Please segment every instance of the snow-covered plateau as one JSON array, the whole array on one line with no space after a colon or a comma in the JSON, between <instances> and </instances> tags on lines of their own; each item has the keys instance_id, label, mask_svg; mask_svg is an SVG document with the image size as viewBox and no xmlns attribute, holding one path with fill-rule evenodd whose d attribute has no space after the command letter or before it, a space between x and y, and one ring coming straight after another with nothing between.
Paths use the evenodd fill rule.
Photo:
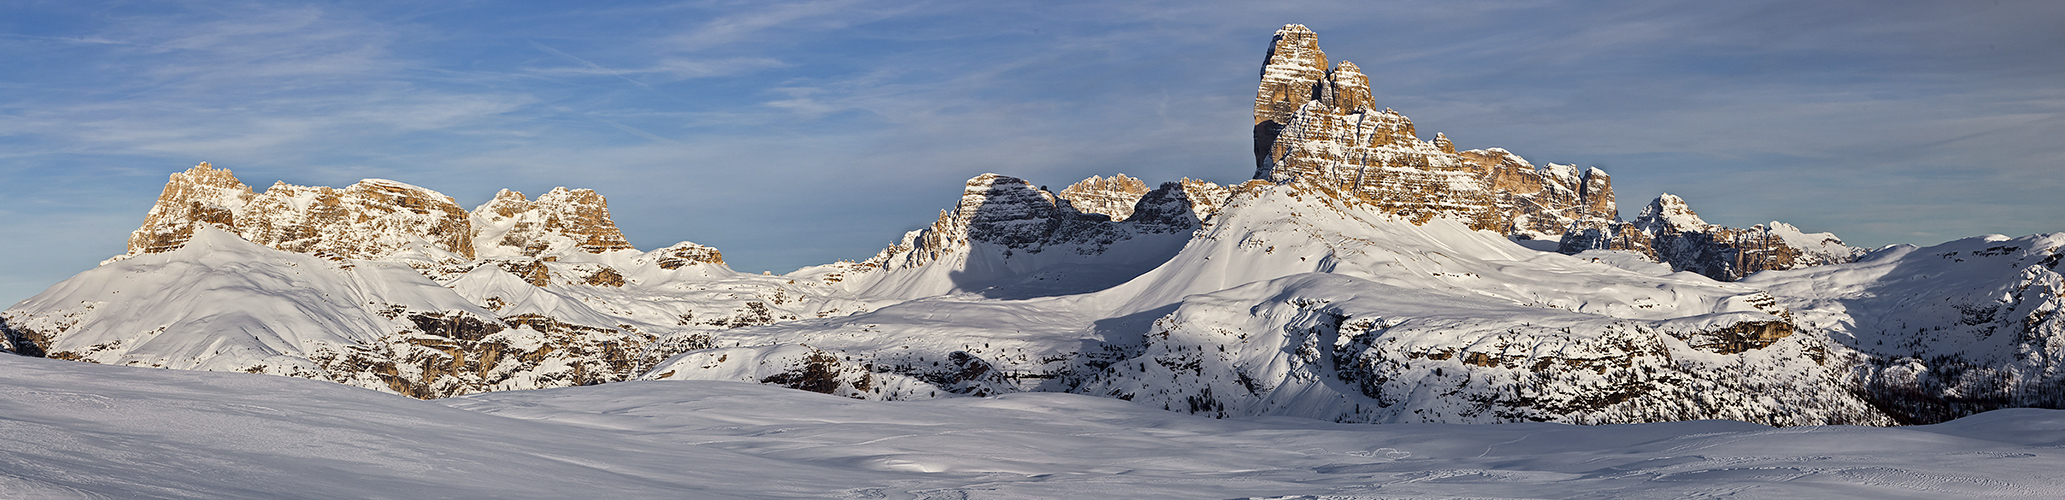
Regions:
<instances>
[{"instance_id":1,"label":"snow-covered plateau","mask_svg":"<svg viewBox=\"0 0 2065 500\"><path fill-rule=\"evenodd\" d=\"M1330 66L1311 31L1293 24L1277 33L1256 99L1255 178L1235 185L1095 176L1058 191L994 172L968 179L957 203L869 258L808 267L783 275L734 272L717 248L686 242L642 252L619 232L600 193L562 187L533 198L507 189L470 211L431 188L372 178L344 188L275 185L260 192L206 162L172 176L125 252L0 312L0 362L0 497L486 497L1219 498L1841 496L1874 497L2041 497L2052 491L2065 432L2065 406L2065 235L1983 236L1926 247L1860 248L1777 221L1739 229L1704 222L1684 199L1664 193L1624 221L1604 170L1531 162L1500 148L1461 150L1444 134L1423 141L1402 113L1375 109L1366 74L1348 61Z\"/></svg>"},{"instance_id":2,"label":"snow-covered plateau","mask_svg":"<svg viewBox=\"0 0 2065 500\"><path fill-rule=\"evenodd\" d=\"M0 356L0 498L360 499L365 498L847 498L859 499L1170 498L1374 499L1379 498L1672 498L1734 496L1766 498L2051 498L2062 484L2055 471L2065 466L2065 411L2028 409L2003 410L1936 425L1887 428L1842 426L1772 427L1722 420L1598 426L1537 423L1488 426L1441 424L1360 425L1278 417L1215 419L1151 409L1113 399L1047 392L903 402L864 401L756 384L717 382L631 382L544 390L498 392L424 401L318 381L257 375L144 369Z\"/></svg>"}]
</instances>

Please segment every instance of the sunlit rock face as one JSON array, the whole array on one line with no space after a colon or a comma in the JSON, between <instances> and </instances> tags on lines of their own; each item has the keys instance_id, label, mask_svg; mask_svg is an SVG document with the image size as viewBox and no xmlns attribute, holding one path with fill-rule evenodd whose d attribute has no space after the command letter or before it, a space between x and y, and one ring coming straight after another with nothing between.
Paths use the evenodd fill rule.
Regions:
<instances>
[{"instance_id":1,"label":"sunlit rock face","mask_svg":"<svg viewBox=\"0 0 2065 500\"><path fill-rule=\"evenodd\" d=\"M157 202L148 213L141 228L132 233L128 246L128 255L163 252L179 248L190 238L197 224L214 224L234 227L237 211L244 207L254 195L250 188L237 180L229 169L216 169L204 162L186 171L172 174Z\"/></svg>"},{"instance_id":2,"label":"sunlit rock face","mask_svg":"<svg viewBox=\"0 0 2065 500\"><path fill-rule=\"evenodd\" d=\"M287 251L364 259L393 259L411 257L426 261L473 258L472 231L465 212L449 196L413 185L371 178L345 188L313 187L277 183L262 194L255 194L228 171L203 163L187 171L172 175L157 203L130 240L129 255L169 251L183 245L198 224L214 225L255 243Z\"/></svg>"},{"instance_id":3,"label":"sunlit rock face","mask_svg":"<svg viewBox=\"0 0 2065 500\"><path fill-rule=\"evenodd\" d=\"M1432 141L1420 140L1411 120L1394 110L1377 108L1369 86L1370 77L1357 66L1345 61L1331 67L1313 32L1301 25L1288 25L1277 32L1263 70L1255 104L1254 129L1257 178L1279 183L1297 183L1357 197L1417 222L1444 216L1468 222L1471 227L1536 239L1557 239L1572 223L1613 221L1617 216L1610 179L1602 170L1552 164L1541 169L1500 148L1458 152L1451 139L1438 133Z\"/></svg>"},{"instance_id":4,"label":"sunlit rock face","mask_svg":"<svg viewBox=\"0 0 2065 500\"><path fill-rule=\"evenodd\" d=\"M533 200L508 189L470 213L439 192L395 181L368 179L343 188L276 184L257 194L227 170L204 163L173 175L124 253L0 314L9 352L97 363L270 374L322 379L428 399L493 390L583 385L627 379L673 353L706 346L708 330L758 324L819 312L822 301L805 301L814 282L736 274L725 266L719 250L687 241L647 253L637 252L612 222L604 197L590 190L557 188Z\"/></svg>"},{"instance_id":5,"label":"sunlit rock face","mask_svg":"<svg viewBox=\"0 0 2065 500\"><path fill-rule=\"evenodd\" d=\"M674 245L656 250L647 254L648 258L661 268L672 270L690 266L708 264L725 264L721 252L716 248L689 242L681 242Z\"/></svg>"},{"instance_id":6,"label":"sunlit rock face","mask_svg":"<svg viewBox=\"0 0 2065 500\"><path fill-rule=\"evenodd\" d=\"M1439 133L1430 141L1420 140L1411 120L1391 109L1377 109L1369 87L1370 76L1350 61L1331 66L1314 33L1301 25L1288 25L1277 32L1262 72L1255 105L1256 178L1356 198L1419 223L1441 216L1461 221L1473 229L1491 230L1517 238L1554 241L1565 254L1597 249L1634 251L1679 270L1696 272L1721 280L1735 280L1758 271L1850 262L1862 253L1827 233L1807 233L1778 222L1746 229L1713 226L1700 221L1679 198L1666 194L1648 207L1640 219L1620 222L1610 175L1600 169L1554 164L1538 167L1517 155L1499 148L1458 151L1450 138Z\"/></svg>"},{"instance_id":7,"label":"sunlit rock face","mask_svg":"<svg viewBox=\"0 0 2065 500\"><path fill-rule=\"evenodd\" d=\"M472 212L472 219L478 227L474 244L486 256L506 257L510 256L539 257L574 251L597 253L633 248L610 218L606 198L589 189L567 189L562 187L551 190L531 202L521 193L505 189Z\"/></svg>"},{"instance_id":8,"label":"sunlit rock face","mask_svg":"<svg viewBox=\"0 0 2065 500\"><path fill-rule=\"evenodd\" d=\"M1560 251L1573 254L1589 250L1625 250L1639 253L1654 261L1670 265L1674 270L1695 272L1722 281L1733 281L1763 270L1782 270L1850 262L1865 254L1864 250L1848 246L1831 233L1806 233L1791 225L1776 221L1747 228L1734 228L1710 224L1702 220L1682 198L1666 193L1653 200L1634 221L1591 222L1573 225L1563 238Z\"/></svg>"},{"instance_id":9,"label":"sunlit rock face","mask_svg":"<svg viewBox=\"0 0 2065 500\"><path fill-rule=\"evenodd\" d=\"M1134 206L1149 190L1145 182L1122 174L1117 174L1109 178L1093 176L1071 185L1059 192L1057 196L1070 202L1073 208L1081 212L1107 215L1114 221L1124 220L1131 216Z\"/></svg>"}]
</instances>

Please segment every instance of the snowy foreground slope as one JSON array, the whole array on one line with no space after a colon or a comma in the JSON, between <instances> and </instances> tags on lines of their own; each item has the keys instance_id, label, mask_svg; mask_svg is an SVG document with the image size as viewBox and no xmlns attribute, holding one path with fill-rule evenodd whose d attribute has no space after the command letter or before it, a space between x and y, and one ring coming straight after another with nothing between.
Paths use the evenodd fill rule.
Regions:
<instances>
[{"instance_id":1,"label":"snowy foreground slope","mask_svg":"<svg viewBox=\"0 0 2065 500\"><path fill-rule=\"evenodd\" d=\"M1287 418L1212 419L1149 409L1111 399L1044 393L902 402L861 401L761 385L714 382L637 382L532 391L512 391L424 401L323 382L271 376L116 367L17 357L0 359L0 498L887 498L1400 498L1404 497L1675 498L1729 495L1763 498L2047 498L2065 485L2054 472L2065 466L2065 411L2003 409L1936 426L1768 428L1729 420L1598 426L1548 424L1366 426Z\"/></svg>"}]
</instances>

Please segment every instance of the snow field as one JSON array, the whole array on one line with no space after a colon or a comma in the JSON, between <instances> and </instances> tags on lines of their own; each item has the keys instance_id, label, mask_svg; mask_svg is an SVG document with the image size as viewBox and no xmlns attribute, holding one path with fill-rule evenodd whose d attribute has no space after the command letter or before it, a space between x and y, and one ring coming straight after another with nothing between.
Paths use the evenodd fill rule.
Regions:
<instances>
[{"instance_id":1,"label":"snow field","mask_svg":"<svg viewBox=\"0 0 2065 500\"><path fill-rule=\"evenodd\" d=\"M900 402L863 401L762 385L718 382L638 382L488 394L424 401L318 381L244 374L147 369L0 356L0 498L894 498L1349 498L1491 497L1558 498L1673 498L1732 495L1768 498L2047 498L2062 484L2054 472L2065 465L2065 411L2001 410L1939 425L1896 428L1800 427L1777 429L1727 420L1601 426L1408 424L1372 426L1277 417L1212 419L1151 409L1113 399L1047 392Z\"/></svg>"}]
</instances>

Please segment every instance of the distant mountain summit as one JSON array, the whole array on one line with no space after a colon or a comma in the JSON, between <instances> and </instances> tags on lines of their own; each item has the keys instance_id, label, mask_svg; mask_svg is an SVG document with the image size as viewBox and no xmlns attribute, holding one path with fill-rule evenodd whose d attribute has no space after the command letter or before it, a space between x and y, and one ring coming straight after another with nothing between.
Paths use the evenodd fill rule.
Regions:
<instances>
[{"instance_id":1,"label":"distant mountain summit","mask_svg":"<svg viewBox=\"0 0 2065 500\"><path fill-rule=\"evenodd\" d=\"M131 235L128 256L165 252L180 248L198 226L213 225L255 243L288 251L362 259L405 260L430 265L436 262L471 258L475 255L467 213L448 196L416 186L380 179L368 179L345 188L309 187L277 183L259 195L237 180L228 169L216 169L204 162L183 173L173 174L142 226Z\"/></svg>"},{"instance_id":2,"label":"distant mountain summit","mask_svg":"<svg viewBox=\"0 0 2065 500\"><path fill-rule=\"evenodd\" d=\"M1696 272L1719 280L1734 281L1763 270L1781 270L1850 262L1866 254L1865 250L1847 246L1832 233L1806 233L1791 225L1776 221L1741 229L1709 224L1699 218L1682 198L1666 193L1653 200L1634 221L1586 221L1572 224L1561 240L1559 251L1575 254L1590 250L1619 250L1630 251L1656 262L1669 264L1673 269Z\"/></svg>"},{"instance_id":3,"label":"distant mountain summit","mask_svg":"<svg viewBox=\"0 0 2065 500\"><path fill-rule=\"evenodd\" d=\"M1432 140L1420 140L1411 120L1388 108L1377 110L1366 73L1346 60L1331 67L1313 31L1293 23L1275 33L1255 100L1254 131L1257 171L1254 178L1342 193L1417 222L1444 216L1466 221L1473 229L1491 230L1522 239L1557 241L1566 254L1591 249L1632 250L1658 262L1723 280L1733 280L1764 269L1786 269L1854 260L1862 251L1843 246L1832 234L1805 234L1780 222L1754 231L1706 225L1674 225L1647 215L1633 227L1620 222L1611 179L1602 169L1552 164L1537 168L1520 156L1498 148L1459 151L1447 136L1437 133ZM1666 194L1649 209L1691 213L1682 200Z\"/></svg>"},{"instance_id":4,"label":"distant mountain summit","mask_svg":"<svg viewBox=\"0 0 2065 500\"><path fill-rule=\"evenodd\" d=\"M532 198L506 189L470 212L435 190L373 178L339 189L275 184L261 193L206 163L172 176L125 252L0 313L1 350L103 364L304 376L422 398L644 379L749 381L862 399L901 400L1028 391L1075 392L1211 416L1287 415L1350 422L1635 422L1723 418L1777 425L1926 423L2006 406L2065 407L2064 234L1973 238L1924 249L1900 246L1869 252L1776 221L1743 229L1708 224L1680 197L1661 194L1630 221L1620 219L1610 177L1600 169L1531 162L1499 148L1459 150L1445 134L1424 141L1406 116L1377 107L1362 67L1328 60L1310 29L1288 24L1272 38L1254 105L1254 178L1231 186L1191 179L1153 183L1121 174L1089 177L1055 192L1025 179L987 172L967 180L956 204L868 258L808 267L784 275L735 273L717 249L689 242L641 252L618 230L602 194L560 187Z\"/></svg>"},{"instance_id":5,"label":"distant mountain summit","mask_svg":"<svg viewBox=\"0 0 2065 500\"><path fill-rule=\"evenodd\" d=\"M1254 134L1257 169L1255 178L1341 192L1419 222L1439 216L1467 220L1471 227L1534 239L1556 239L1573 223L1610 221L1618 218L1610 179L1604 171L1557 165L1539 168L1502 149L1459 151L1447 136L1438 133L1432 141L1419 139L1412 120L1388 108L1378 110L1366 76L1357 65L1344 61L1330 68L1313 31L1294 23L1276 32L1256 97Z\"/></svg>"}]
</instances>

